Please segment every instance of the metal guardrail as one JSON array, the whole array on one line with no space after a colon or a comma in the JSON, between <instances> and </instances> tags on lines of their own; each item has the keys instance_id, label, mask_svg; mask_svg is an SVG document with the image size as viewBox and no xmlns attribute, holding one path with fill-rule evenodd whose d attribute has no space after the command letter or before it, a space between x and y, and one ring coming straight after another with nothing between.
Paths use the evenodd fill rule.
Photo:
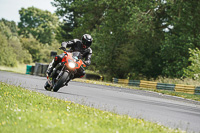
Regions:
<instances>
[{"instance_id":1,"label":"metal guardrail","mask_svg":"<svg viewBox=\"0 0 200 133\"><path fill-rule=\"evenodd\" d=\"M158 82L154 82L141 80L140 85L141 88L147 88L152 89L156 89L157 83Z\"/></svg>"},{"instance_id":2,"label":"metal guardrail","mask_svg":"<svg viewBox=\"0 0 200 133\"><path fill-rule=\"evenodd\" d=\"M131 86L135 86L139 87L140 85L140 80L129 80L129 81L128 85Z\"/></svg>"},{"instance_id":3,"label":"metal guardrail","mask_svg":"<svg viewBox=\"0 0 200 133\"><path fill-rule=\"evenodd\" d=\"M174 91L176 90L173 88L175 88L175 84L171 84L161 83L157 83L157 84L156 88L161 90L165 90Z\"/></svg>"},{"instance_id":4,"label":"metal guardrail","mask_svg":"<svg viewBox=\"0 0 200 133\"><path fill-rule=\"evenodd\" d=\"M196 94L200 95L200 86L197 86L195 89L195 94Z\"/></svg>"},{"instance_id":5,"label":"metal guardrail","mask_svg":"<svg viewBox=\"0 0 200 133\"><path fill-rule=\"evenodd\" d=\"M182 92L190 94L200 95L200 86L188 85L176 84L172 84L160 83L149 81L139 80L135 80L121 79L113 78L113 83L117 83L124 84L131 86L134 86L144 88L152 89L165 90L178 92Z\"/></svg>"},{"instance_id":6,"label":"metal guardrail","mask_svg":"<svg viewBox=\"0 0 200 133\"><path fill-rule=\"evenodd\" d=\"M27 65L26 74L29 74L39 76L46 76L46 73L48 66L47 64L37 63L35 63L35 66L33 66Z\"/></svg>"},{"instance_id":7,"label":"metal guardrail","mask_svg":"<svg viewBox=\"0 0 200 133\"><path fill-rule=\"evenodd\" d=\"M196 93L195 92L195 86L191 85L186 85L176 84L175 89L176 92L182 92L192 94Z\"/></svg>"}]
</instances>

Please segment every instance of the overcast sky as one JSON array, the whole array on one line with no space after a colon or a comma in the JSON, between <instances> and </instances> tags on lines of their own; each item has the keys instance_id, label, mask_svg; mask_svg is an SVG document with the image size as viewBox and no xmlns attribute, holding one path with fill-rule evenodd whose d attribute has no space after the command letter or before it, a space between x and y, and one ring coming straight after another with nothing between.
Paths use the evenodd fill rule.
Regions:
<instances>
[{"instance_id":1,"label":"overcast sky","mask_svg":"<svg viewBox=\"0 0 200 133\"><path fill-rule=\"evenodd\" d=\"M12 20L16 22L16 23L20 21L20 18L18 10L19 11L23 6L23 8L27 8L33 6L40 9L45 10L47 10L53 13L57 9L51 5L51 2L53 2L53 0L0 0L0 19L5 18L5 19L10 21Z\"/></svg>"}]
</instances>

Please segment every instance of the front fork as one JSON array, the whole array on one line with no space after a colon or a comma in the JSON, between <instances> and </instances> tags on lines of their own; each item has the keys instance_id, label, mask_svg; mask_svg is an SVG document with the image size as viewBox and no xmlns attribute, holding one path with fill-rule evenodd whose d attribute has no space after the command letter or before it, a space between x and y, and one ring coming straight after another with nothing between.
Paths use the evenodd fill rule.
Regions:
<instances>
[{"instance_id":1,"label":"front fork","mask_svg":"<svg viewBox=\"0 0 200 133\"><path fill-rule=\"evenodd\" d=\"M60 77L63 75L65 67L64 65L56 78L56 81L60 79Z\"/></svg>"},{"instance_id":2,"label":"front fork","mask_svg":"<svg viewBox=\"0 0 200 133\"><path fill-rule=\"evenodd\" d=\"M54 83L59 80L64 73L65 72L69 73L68 74L68 77L66 79L64 84L67 85L67 83L71 80L71 76L74 74L65 68L67 67L64 65L56 78Z\"/></svg>"},{"instance_id":3,"label":"front fork","mask_svg":"<svg viewBox=\"0 0 200 133\"><path fill-rule=\"evenodd\" d=\"M75 72L67 70L65 64L64 66L63 62L60 63L53 69L52 76L51 80L49 77L48 80L49 84L52 86L59 80L65 71L69 72L68 73L68 77L66 79L65 85L66 84L74 77ZM60 67L63 66L57 76L56 72L58 71L59 67Z\"/></svg>"}]
</instances>

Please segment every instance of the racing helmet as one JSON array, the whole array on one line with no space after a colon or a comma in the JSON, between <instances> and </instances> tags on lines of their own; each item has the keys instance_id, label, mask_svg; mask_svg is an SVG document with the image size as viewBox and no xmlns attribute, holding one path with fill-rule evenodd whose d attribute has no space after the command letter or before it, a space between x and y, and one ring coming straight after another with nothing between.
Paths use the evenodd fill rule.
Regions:
<instances>
[{"instance_id":1,"label":"racing helmet","mask_svg":"<svg viewBox=\"0 0 200 133\"><path fill-rule=\"evenodd\" d=\"M81 39L84 46L85 44L86 47L90 47L92 43L93 39L91 35L87 34L84 34Z\"/></svg>"}]
</instances>

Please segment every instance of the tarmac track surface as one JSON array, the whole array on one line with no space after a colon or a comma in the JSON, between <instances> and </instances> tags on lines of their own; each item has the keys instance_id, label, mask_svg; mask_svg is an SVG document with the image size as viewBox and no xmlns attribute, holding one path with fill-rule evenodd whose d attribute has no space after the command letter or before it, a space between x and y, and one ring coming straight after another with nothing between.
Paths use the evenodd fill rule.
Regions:
<instances>
[{"instance_id":1,"label":"tarmac track surface","mask_svg":"<svg viewBox=\"0 0 200 133\"><path fill-rule=\"evenodd\" d=\"M118 114L125 114L135 118L141 118L152 122L156 122L165 126L173 128L180 128L181 130L185 130L189 132L195 132L200 133L200 102L189 100L184 99L153 92L147 91L130 89L99 85L91 84L76 82L71 81L68 86L61 88L58 92L54 92L46 91L43 87L46 81L46 77L40 77L29 75L18 74L4 71L0 71L0 81L15 85L19 85L24 88L40 92L50 96L69 101L94 107L103 110L114 112Z\"/></svg>"}]
</instances>

